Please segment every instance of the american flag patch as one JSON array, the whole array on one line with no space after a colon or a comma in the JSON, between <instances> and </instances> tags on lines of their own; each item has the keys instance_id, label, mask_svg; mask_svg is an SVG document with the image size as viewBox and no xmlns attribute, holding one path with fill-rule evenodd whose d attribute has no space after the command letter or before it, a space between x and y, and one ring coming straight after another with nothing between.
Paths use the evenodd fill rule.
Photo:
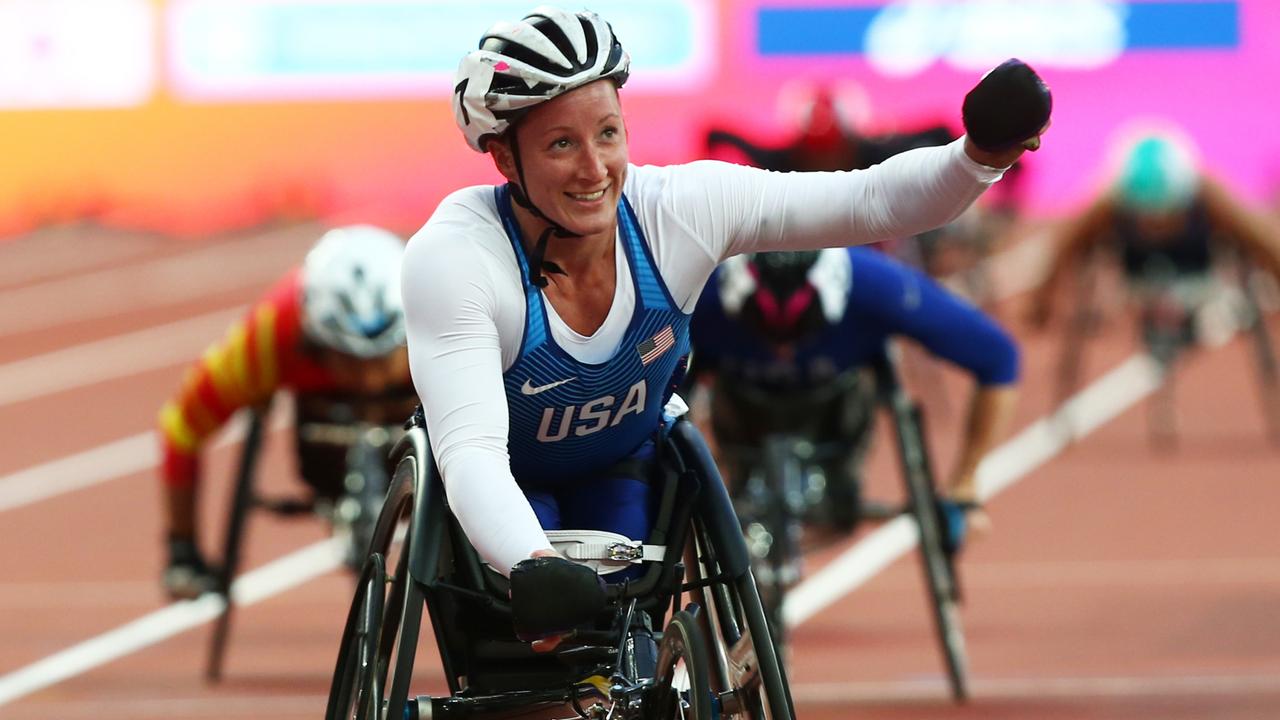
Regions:
<instances>
[{"instance_id":1,"label":"american flag patch","mask_svg":"<svg viewBox=\"0 0 1280 720\"><path fill-rule=\"evenodd\" d=\"M672 325L668 325L651 337L640 343L636 347L643 365L647 365L662 355L675 344L675 339Z\"/></svg>"}]
</instances>

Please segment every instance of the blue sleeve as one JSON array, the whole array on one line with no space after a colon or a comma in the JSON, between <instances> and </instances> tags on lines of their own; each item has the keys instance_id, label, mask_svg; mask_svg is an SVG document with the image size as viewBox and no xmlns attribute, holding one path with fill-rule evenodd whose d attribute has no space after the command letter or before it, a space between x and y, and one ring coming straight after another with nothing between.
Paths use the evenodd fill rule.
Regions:
<instances>
[{"instance_id":1,"label":"blue sleeve","mask_svg":"<svg viewBox=\"0 0 1280 720\"><path fill-rule=\"evenodd\" d=\"M728 321L721 306L718 293L718 271L716 271L707 282L701 294L690 322L690 333L693 352L693 366L696 371L713 370L719 365L719 350L723 344L721 336Z\"/></svg>"},{"instance_id":2,"label":"blue sleeve","mask_svg":"<svg viewBox=\"0 0 1280 720\"><path fill-rule=\"evenodd\" d=\"M934 354L968 370L980 385L1002 385L1016 382L1019 372L1019 351L1011 336L985 313L942 287L923 273L893 260L881 253L865 248L850 249L853 263L850 314L855 318L874 321L886 334L907 336L918 342Z\"/></svg>"}]
</instances>

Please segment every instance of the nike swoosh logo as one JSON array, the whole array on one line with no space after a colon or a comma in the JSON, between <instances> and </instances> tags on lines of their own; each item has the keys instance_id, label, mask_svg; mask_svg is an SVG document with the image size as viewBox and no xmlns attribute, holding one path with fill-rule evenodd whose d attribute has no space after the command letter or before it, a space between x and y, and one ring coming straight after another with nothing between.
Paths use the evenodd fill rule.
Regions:
<instances>
[{"instance_id":1,"label":"nike swoosh logo","mask_svg":"<svg viewBox=\"0 0 1280 720\"><path fill-rule=\"evenodd\" d=\"M561 380L538 386L533 386L530 379L526 379L525 383L520 389L521 393L525 395L535 395L540 393L570 382L576 378L576 376Z\"/></svg>"}]
</instances>

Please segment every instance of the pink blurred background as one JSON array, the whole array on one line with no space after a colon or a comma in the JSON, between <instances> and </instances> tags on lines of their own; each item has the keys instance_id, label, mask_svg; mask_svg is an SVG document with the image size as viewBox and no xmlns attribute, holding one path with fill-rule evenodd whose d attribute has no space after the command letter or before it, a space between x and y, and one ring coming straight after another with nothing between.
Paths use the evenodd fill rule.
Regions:
<instances>
[{"instance_id":1,"label":"pink blurred background","mask_svg":"<svg viewBox=\"0 0 1280 720\"><path fill-rule=\"evenodd\" d=\"M90 60L58 64L59 53L86 31L76 3L109 0L46 0L46 4L0 0L0 44L9 46L9 75L0 78L0 238L44 224L82 219L191 237L283 219L319 217L333 222L374 221L408 233L418 228L445 194L464 185L498 180L486 158L468 150L452 122L447 72L404 77L383 87L354 75L347 84L316 84L327 92L263 92L196 99L181 83L175 60L192 34L175 26L175 10L209 9L195 0L124 0L142 19L138 27L153 43L140 62L152 59L139 90L115 103L86 101L72 91L44 93L30 84L69 82L43 70L102 66ZM1124 17L1130 8L1152 3L1025 2L897 3L899 12L935 13L962 9L996 39L986 48L997 54L1017 54L1036 66L1056 94L1053 124L1043 149L1028 162L1028 210L1043 217L1067 214L1096 186L1109 139L1127 125L1145 118L1172 118L1194 137L1208 165L1254 201L1269 201L1280 186L1280 134L1273 130L1274 91L1280 82L1280 5L1270 0L1205 3L1235 15L1239 38L1221 47L1116 47L1112 57L1084 63L1043 34L1062 18ZM859 129L875 133L942 121L958 129L959 101L982 74L976 59L961 57L956 38L937 40L938 57L905 74L893 74L866 53L791 54L761 51L761 11L821 6L874 10L886 2L688 0L653 6L689 21L672 32L678 61L624 90L634 163L676 163L703 156L702 136L711 124L729 127L762 141L785 141L793 129L787 111L803 87L826 83L864 97ZM493 9L492 21L519 14L522 3L456 3L473 14ZM381 3L379 11L416 12L412 3ZM272 4L222 0L236 12ZM1077 40L1097 35L1086 23L1073 29ZM645 60L637 52L633 77L645 78ZM629 27L614 21L625 44ZM478 39L485 21L469 30ZM87 75L76 81L97 88ZM654 29L636 26L647 39Z\"/></svg>"}]
</instances>

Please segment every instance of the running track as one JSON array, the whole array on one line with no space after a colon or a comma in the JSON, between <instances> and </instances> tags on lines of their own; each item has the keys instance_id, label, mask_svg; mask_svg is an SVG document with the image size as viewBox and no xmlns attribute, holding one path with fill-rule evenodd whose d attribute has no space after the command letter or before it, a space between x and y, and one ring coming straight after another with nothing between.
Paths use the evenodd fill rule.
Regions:
<instances>
[{"instance_id":1,"label":"running track","mask_svg":"<svg viewBox=\"0 0 1280 720\"><path fill-rule=\"evenodd\" d=\"M1117 323L1089 345L1087 377L1096 383L1083 413L1099 423L1068 449L1044 427L1058 339L1022 332L1016 297L1000 309L1023 340L1026 383L1015 431L997 459L984 469L989 487L1004 486L990 503L996 531L971 547L962 567L975 699L964 709L948 704L914 558L893 562L911 536L892 524L812 558L809 583L796 601L792 681L801 716L809 718L1280 718L1280 537L1272 518L1280 502L1280 451L1265 443L1247 347L1240 340L1193 358L1178 380L1182 446L1173 454L1155 454L1146 444L1144 365L1133 358L1127 325ZM282 227L191 243L72 226L0 243L0 438L0 718L315 718L321 714L351 582L330 567L318 523L259 520L250 528L248 567L262 567L243 588L252 605L239 609L223 685L209 688L202 681L208 606L165 607L157 583L161 557L152 429L155 410L178 382L182 364L220 332L230 316L299 256L319 232L312 226ZM931 431L939 459L950 459L964 383L938 371L923 380L946 387L931 406ZM214 548L235 446L226 443L209 458L204 543ZM887 442L880 441L871 465L874 494L889 498L899 491ZM287 444L269 443L265 476L280 491L291 487ZM433 689L434 650L420 652L424 692Z\"/></svg>"}]
</instances>

